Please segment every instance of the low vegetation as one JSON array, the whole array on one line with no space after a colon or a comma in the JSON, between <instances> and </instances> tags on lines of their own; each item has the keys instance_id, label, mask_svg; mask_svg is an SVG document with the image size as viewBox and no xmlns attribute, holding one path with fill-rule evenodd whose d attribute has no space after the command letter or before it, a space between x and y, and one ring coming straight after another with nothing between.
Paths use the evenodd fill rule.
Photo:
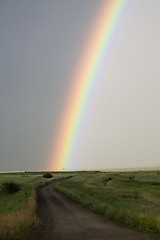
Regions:
<instances>
[{"instance_id":1,"label":"low vegetation","mask_svg":"<svg viewBox=\"0 0 160 240\"><path fill-rule=\"evenodd\" d=\"M0 240L26 240L30 239L30 235L32 228L39 224L39 221L36 214L36 208L37 204L36 199L36 188L41 185L46 184L57 179L75 175L74 177L62 182L57 185L57 190L74 200L81 203L88 208L104 215L111 219L116 221L121 224L144 232L148 232L155 236L160 236L160 172L156 171L152 172L130 172L108 173L103 173L96 171L98 172L67 173L68 172L60 173L50 173L53 178L44 177L47 172L34 172L12 173L0 174Z\"/></svg>"},{"instance_id":2,"label":"low vegetation","mask_svg":"<svg viewBox=\"0 0 160 240\"><path fill-rule=\"evenodd\" d=\"M46 173L42 175L44 176L42 177L47 178L52 178L53 177L51 173Z\"/></svg>"},{"instance_id":3,"label":"low vegetation","mask_svg":"<svg viewBox=\"0 0 160 240\"><path fill-rule=\"evenodd\" d=\"M59 183L56 188L58 191L64 194L73 200L82 204L91 210L100 213L117 222L122 225L128 226L128 227L136 229L140 231L149 233L152 235L160 237L160 177L159 172L145 172L141 171L139 172L130 172L108 173L102 173L98 172L94 174L88 173L82 174L63 182Z\"/></svg>"},{"instance_id":4,"label":"low vegetation","mask_svg":"<svg viewBox=\"0 0 160 240\"><path fill-rule=\"evenodd\" d=\"M12 173L0 174L0 240L26 240L30 239L30 235L32 230L39 222L36 213L36 208L37 204L36 199L37 198L36 193L36 188L41 185L50 183L50 181L54 181L57 179L65 177L72 174L66 173L53 173L52 178L48 179L43 177L45 173L43 172L31 172L33 173L25 172L20 173Z\"/></svg>"},{"instance_id":5,"label":"low vegetation","mask_svg":"<svg viewBox=\"0 0 160 240\"><path fill-rule=\"evenodd\" d=\"M10 193L14 193L20 191L20 184L16 183L12 181L8 182L4 182L2 185L2 192L12 194Z\"/></svg>"}]
</instances>

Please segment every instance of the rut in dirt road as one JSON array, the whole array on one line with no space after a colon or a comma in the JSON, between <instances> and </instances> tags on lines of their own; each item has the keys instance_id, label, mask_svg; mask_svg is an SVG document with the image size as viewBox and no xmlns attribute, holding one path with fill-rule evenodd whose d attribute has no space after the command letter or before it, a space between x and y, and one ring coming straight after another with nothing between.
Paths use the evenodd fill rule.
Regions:
<instances>
[{"instance_id":1,"label":"rut in dirt road","mask_svg":"<svg viewBox=\"0 0 160 240\"><path fill-rule=\"evenodd\" d=\"M38 228L34 230L32 236L31 240L151 240L148 236L144 236L144 235L118 226L114 223L108 220L104 217L98 214L92 212L86 209L79 204L73 202L64 196L55 191L55 186L56 182L38 189L38 215L42 221L43 224Z\"/></svg>"}]
</instances>

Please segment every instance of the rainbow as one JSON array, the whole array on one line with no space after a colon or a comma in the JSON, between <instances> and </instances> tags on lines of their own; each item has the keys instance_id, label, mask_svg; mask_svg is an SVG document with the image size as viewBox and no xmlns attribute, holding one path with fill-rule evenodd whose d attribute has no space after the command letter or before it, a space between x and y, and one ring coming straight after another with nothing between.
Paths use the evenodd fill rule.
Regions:
<instances>
[{"instance_id":1,"label":"rainbow","mask_svg":"<svg viewBox=\"0 0 160 240\"><path fill-rule=\"evenodd\" d=\"M61 121L59 126L57 135L54 142L49 159L49 164L48 168L52 170L59 170L63 168L68 168L71 161L72 154L82 121L84 117L88 102L90 96L95 85L100 79L101 72L104 64L107 55L116 30L120 21L122 15L127 4L128 0L104 0L98 12L98 16L95 17L95 21L91 29L91 32L88 37L80 57L73 75L73 79L71 88L69 92L67 101L64 108L62 112Z\"/></svg>"}]
</instances>

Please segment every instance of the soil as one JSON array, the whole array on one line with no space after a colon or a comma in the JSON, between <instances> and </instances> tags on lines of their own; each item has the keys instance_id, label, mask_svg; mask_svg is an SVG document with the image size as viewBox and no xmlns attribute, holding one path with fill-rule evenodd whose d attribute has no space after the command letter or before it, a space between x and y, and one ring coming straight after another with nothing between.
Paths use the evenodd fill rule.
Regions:
<instances>
[{"instance_id":1,"label":"soil","mask_svg":"<svg viewBox=\"0 0 160 240\"><path fill-rule=\"evenodd\" d=\"M45 186L38 189L38 211L37 213L42 222L40 226L34 229L32 235L31 240L152 240L148 236L119 226L115 223L109 220L105 217L90 211L81 205L74 202L57 192L56 193L55 186L56 182Z\"/></svg>"}]
</instances>

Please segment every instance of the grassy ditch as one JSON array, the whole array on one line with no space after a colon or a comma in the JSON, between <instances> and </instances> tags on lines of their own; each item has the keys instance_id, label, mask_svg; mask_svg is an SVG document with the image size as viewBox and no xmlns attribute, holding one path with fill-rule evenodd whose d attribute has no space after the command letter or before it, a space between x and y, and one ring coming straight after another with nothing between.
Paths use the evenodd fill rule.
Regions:
<instances>
[{"instance_id":1,"label":"grassy ditch","mask_svg":"<svg viewBox=\"0 0 160 240\"><path fill-rule=\"evenodd\" d=\"M94 174L86 173L75 177L63 182L57 184L56 189L60 192L64 194L73 200L79 202L91 210L99 213L104 215L113 220L125 226L144 232L149 233L155 236L160 236L160 177L159 173L155 171L156 172L145 172L111 173L98 173Z\"/></svg>"},{"instance_id":2,"label":"grassy ditch","mask_svg":"<svg viewBox=\"0 0 160 240\"><path fill-rule=\"evenodd\" d=\"M69 175L68 174L58 173L54 173L52 178L48 179L43 177L44 173L40 173L34 174L23 174L25 173L19 174L0 174L0 240L26 240L30 239L30 235L32 230L39 222L39 221L36 215L37 198L36 193L36 188L43 185L47 184L60 178L63 178ZM16 183L20 185L19 191L12 193L7 193L3 191L3 183L7 182L12 182Z\"/></svg>"}]
</instances>

